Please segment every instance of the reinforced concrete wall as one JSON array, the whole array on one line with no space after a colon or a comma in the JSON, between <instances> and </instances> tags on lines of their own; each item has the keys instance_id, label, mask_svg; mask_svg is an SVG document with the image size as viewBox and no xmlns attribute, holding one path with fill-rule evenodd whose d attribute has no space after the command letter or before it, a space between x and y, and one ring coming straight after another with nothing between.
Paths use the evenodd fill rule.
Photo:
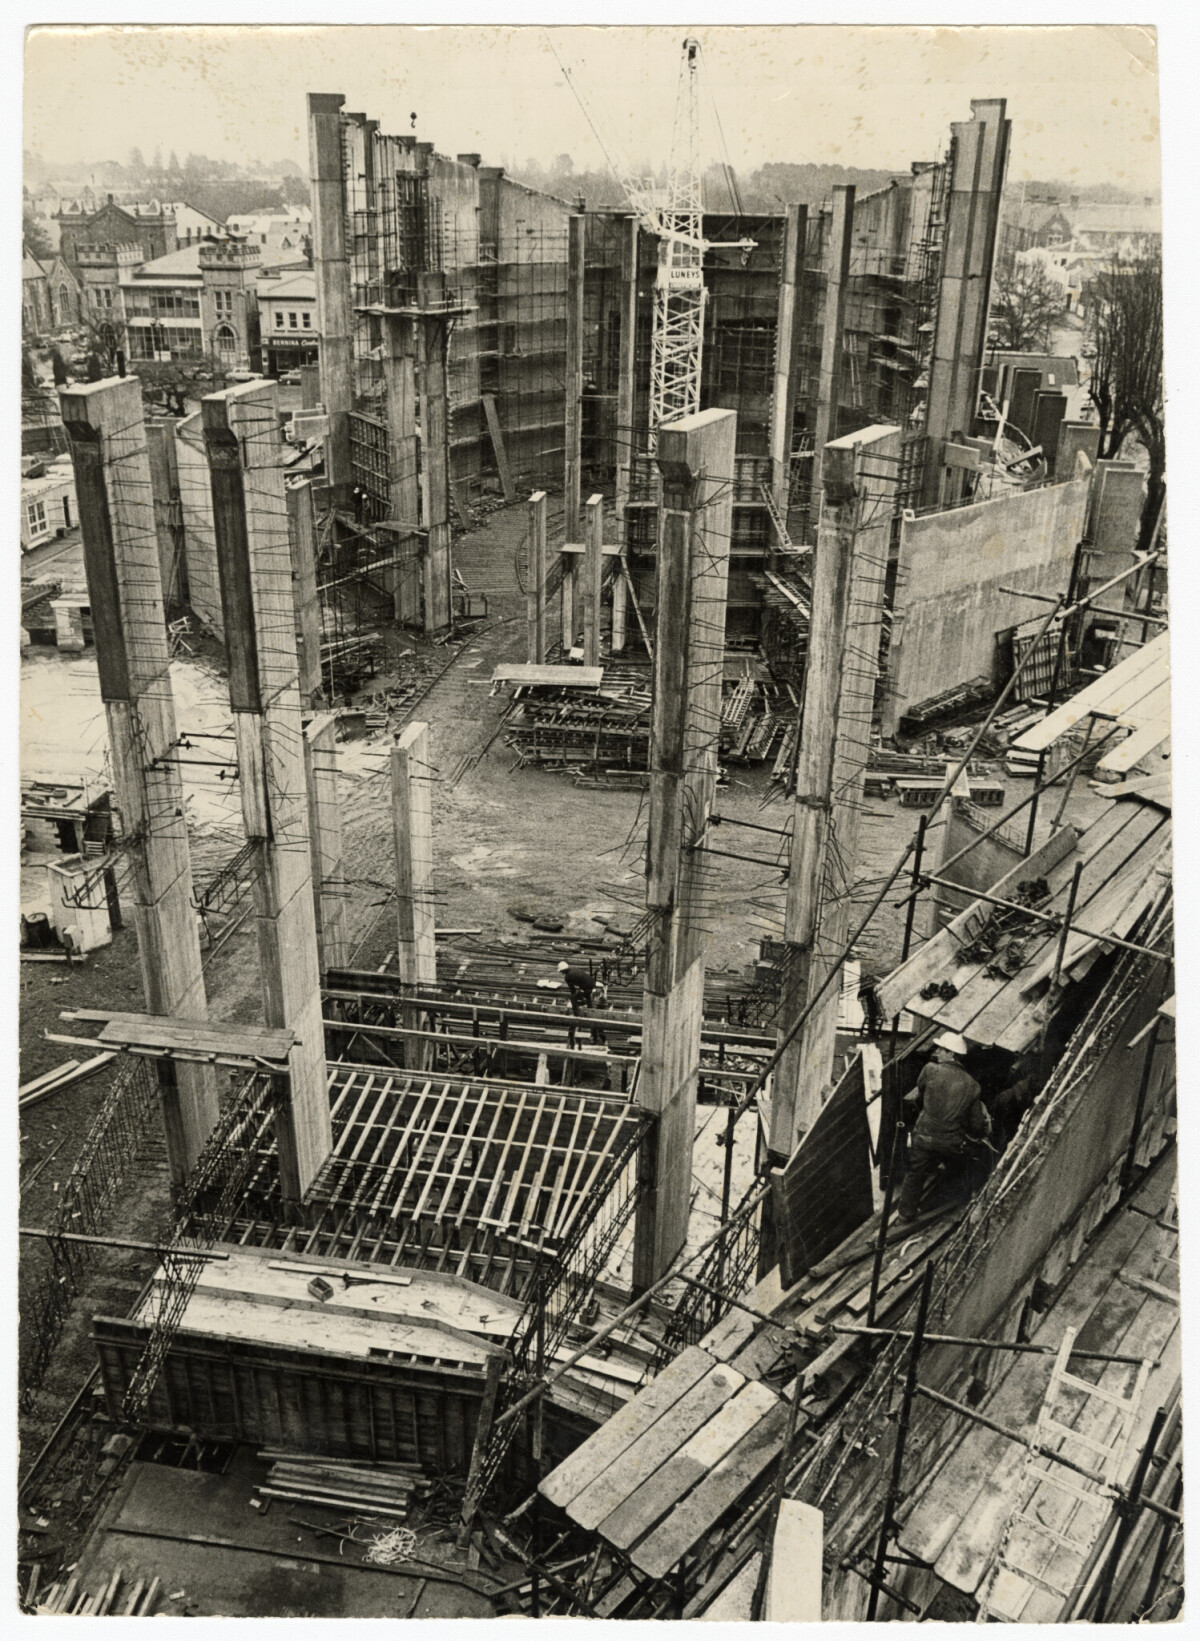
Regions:
<instances>
[{"instance_id":1,"label":"reinforced concrete wall","mask_svg":"<svg viewBox=\"0 0 1200 1641\"><path fill-rule=\"evenodd\" d=\"M184 551L190 606L201 623L220 640L224 641L224 622L218 573L210 473L204 448L199 413L182 420L175 429L176 464L184 538Z\"/></svg>"},{"instance_id":2,"label":"reinforced concrete wall","mask_svg":"<svg viewBox=\"0 0 1200 1641\"><path fill-rule=\"evenodd\" d=\"M1067 592L1076 545L1082 538L1089 491L1089 468L1069 482L903 522L901 531L886 692L883 709L883 734L893 735L906 710L974 678L996 675L996 634L1029 618L1046 607L1001 591L1005 585L1052 595Z\"/></svg>"}]
</instances>

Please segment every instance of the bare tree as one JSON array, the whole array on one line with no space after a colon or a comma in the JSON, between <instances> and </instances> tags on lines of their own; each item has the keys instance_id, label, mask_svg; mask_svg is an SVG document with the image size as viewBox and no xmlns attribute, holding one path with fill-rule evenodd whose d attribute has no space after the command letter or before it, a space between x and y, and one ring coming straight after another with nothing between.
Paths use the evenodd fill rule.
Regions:
<instances>
[{"instance_id":1,"label":"bare tree","mask_svg":"<svg viewBox=\"0 0 1200 1641\"><path fill-rule=\"evenodd\" d=\"M134 370L142 384L143 399L178 417L188 415L189 403L207 394L223 390L227 384L226 368L219 356L213 353L191 360L135 361Z\"/></svg>"},{"instance_id":2,"label":"bare tree","mask_svg":"<svg viewBox=\"0 0 1200 1641\"><path fill-rule=\"evenodd\" d=\"M1015 257L998 267L994 284L989 323L1001 350L1019 352L1049 352L1053 332L1065 309L1065 297L1062 287L1053 280L1038 261L1018 261Z\"/></svg>"},{"instance_id":3,"label":"bare tree","mask_svg":"<svg viewBox=\"0 0 1200 1641\"><path fill-rule=\"evenodd\" d=\"M1165 491L1165 436L1163 390L1163 329L1161 256L1156 251L1134 258L1117 258L1090 280L1085 295L1086 320L1083 351L1091 372L1089 395L1096 408L1101 430L1101 455L1115 458L1131 433L1136 436L1148 455L1148 485L1138 542L1140 550L1149 545Z\"/></svg>"}]
</instances>

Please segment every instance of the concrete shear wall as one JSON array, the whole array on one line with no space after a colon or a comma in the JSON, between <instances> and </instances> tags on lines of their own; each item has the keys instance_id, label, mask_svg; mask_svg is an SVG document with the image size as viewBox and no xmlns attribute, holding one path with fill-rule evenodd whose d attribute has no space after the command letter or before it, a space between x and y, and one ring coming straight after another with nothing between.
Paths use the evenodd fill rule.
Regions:
<instances>
[{"instance_id":1,"label":"concrete shear wall","mask_svg":"<svg viewBox=\"0 0 1200 1641\"><path fill-rule=\"evenodd\" d=\"M1051 594L1066 593L1074 552L1083 533L1090 479L1085 473L1071 481L946 512L903 521L899 549L893 625L883 717L884 735L892 735L906 710L976 677L996 675L996 634L1034 616L1046 607L999 591L1005 585Z\"/></svg>"},{"instance_id":2,"label":"concrete shear wall","mask_svg":"<svg viewBox=\"0 0 1200 1641\"><path fill-rule=\"evenodd\" d=\"M220 640L224 640L224 626L218 575L210 473L203 446L198 413L179 423L175 430L177 470L184 532L189 599L194 614L207 630Z\"/></svg>"}]
</instances>

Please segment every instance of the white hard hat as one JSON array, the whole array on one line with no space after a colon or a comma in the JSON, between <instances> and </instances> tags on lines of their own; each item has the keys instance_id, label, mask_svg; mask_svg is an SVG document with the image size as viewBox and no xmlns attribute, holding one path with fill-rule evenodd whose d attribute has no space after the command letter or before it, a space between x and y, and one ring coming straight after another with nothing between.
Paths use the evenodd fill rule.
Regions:
<instances>
[{"instance_id":1,"label":"white hard hat","mask_svg":"<svg viewBox=\"0 0 1200 1641\"><path fill-rule=\"evenodd\" d=\"M568 970L570 964L566 961L561 961L557 966L559 972L564 972Z\"/></svg>"},{"instance_id":2,"label":"white hard hat","mask_svg":"<svg viewBox=\"0 0 1200 1641\"><path fill-rule=\"evenodd\" d=\"M934 1046L945 1050L957 1056L966 1056L969 1051L969 1046L964 1037L957 1033L947 1031L939 1035L934 1042Z\"/></svg>"}]
</instances>

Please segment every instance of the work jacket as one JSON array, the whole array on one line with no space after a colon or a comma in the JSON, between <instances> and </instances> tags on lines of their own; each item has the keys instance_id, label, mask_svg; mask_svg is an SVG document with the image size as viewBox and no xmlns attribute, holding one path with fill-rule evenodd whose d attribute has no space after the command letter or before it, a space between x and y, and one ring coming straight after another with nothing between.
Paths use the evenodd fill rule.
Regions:
<instances>
[{"instance_id":1,"label":"work jacket","mask_svg":"<svg viewBox=\"0 0 1200 1641\"><path fill-rule=\"evenodd\" d=\"M916 1090L905 1099L918 1102L920 1109L914 1131L914 1138L933 1151L957 1155L989 1132L990 1122L981 1100L979 1084L958 1065L931 1061L921 1072Z\"/></svg>"}]
</instances>

